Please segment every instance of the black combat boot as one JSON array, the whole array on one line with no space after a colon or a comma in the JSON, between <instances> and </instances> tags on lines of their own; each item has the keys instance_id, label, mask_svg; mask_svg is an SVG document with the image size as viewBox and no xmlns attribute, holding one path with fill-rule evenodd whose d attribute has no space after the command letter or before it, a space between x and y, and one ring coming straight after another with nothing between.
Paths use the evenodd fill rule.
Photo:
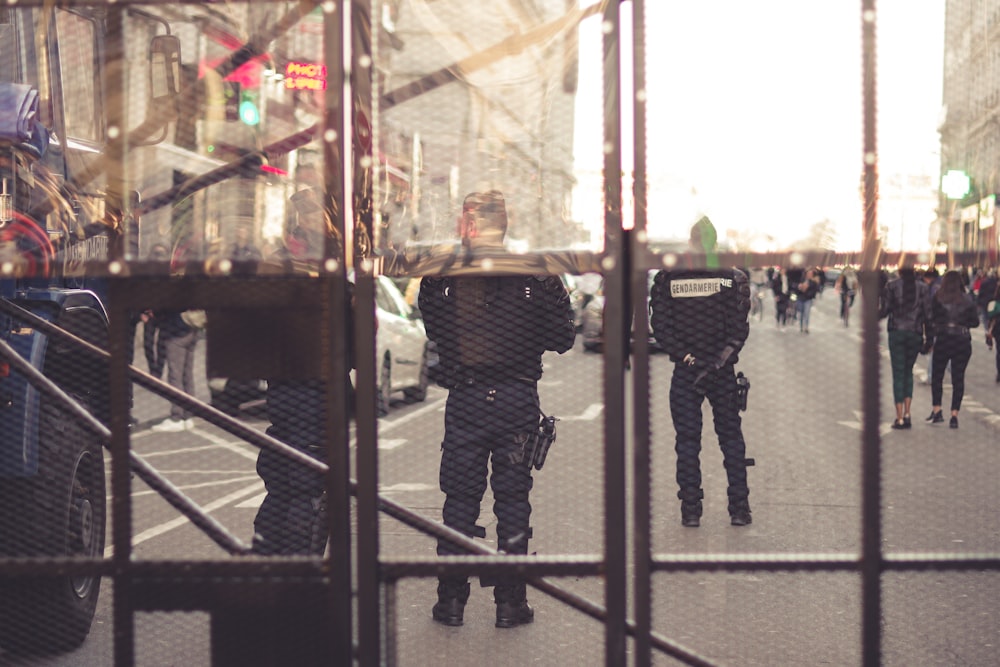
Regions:
<instances>
[{"instance_id":1,"label":"black combat boot","mask_svg":"<svg viewBox=\"0 0 1000 667\"><path fill-rule=\"evenodd\" d=\"M462 626L464 621L464 609L470 594L470 586L468 581L459 579L440 579L438 586L438 601L432 609L432 618L437 622L449 626Z\"/></svg>"},{"instance_id":2,"label":"black combat boot","mask_svg":"<svg viewBox=\"0 0 1000 667\"><path fill-rule=\"evenodd\" d=\"M682 526L689 527L698 527L700 524L700 518L703 512L703 507L702 503L703 493L702 489L683 489L678 493L678 497L681 501L681 517Z\"/></svg>"},{"instance_id":3,"label":"black combat boot","mask_svg":"<svg viewBox=\"0 0 1000 667\"><path fill-rule=\"evenodd\" d=\"M496 620L495 627L500 628L509 628L533 622L534 613L532 608L528 605L526 598L526 585L522 583L515 585L499 585L494 588L494 594L496 605Z\"/></svg>"},{"instance_id":4,"label":"black combat boot","mask_svg":"<svg viewBox=\"0 0 1000 667\"><path fill-rule=\"evenodd\" d=\"M729 502L728 509L731 519L732 526L746 526L752 523L751 511L747 497L738 498L736 497L730 497Z\"/></svg>"},{"instance_id":5,"label":"black combat boot","mask_svg":"<svg viewBox=\"0 0 1000 667\"><path fill-rule=\"evenodd\" d=\"M682 525L686 527L696 527L700 526L700 517L703 512L703 508L702 501L682 501L681 505Z\"/></svg>"}]
</instances>

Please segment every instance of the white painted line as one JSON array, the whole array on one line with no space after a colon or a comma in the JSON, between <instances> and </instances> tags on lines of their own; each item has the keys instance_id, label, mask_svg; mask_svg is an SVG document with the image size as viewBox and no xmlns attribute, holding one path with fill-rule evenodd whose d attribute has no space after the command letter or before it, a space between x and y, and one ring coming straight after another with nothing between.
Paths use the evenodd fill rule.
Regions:
<instances>
[{"instance_id":1,"label":"white painted line","mask_svg":"<svg viewBox=\"0 0 1000 667\"><path fill-rule=\"evenodd\" d=\"M181 475L187 474L194 475L244 475L250 472L247 468L231 470L221 469L159 469L158 467L157 472L166 475L166 474Z\"/></svg>"},{"instance_id":2,"label":"white painted line","mask_svg":"<svg viewBox=\"0 0 1000 667\"><path fill-rule=\"evenodd\" d=\"M406 439L379 439L378 444L379 450L391 450L407 443L409 441Z\"/></svg>"},{"instance_id":3,"label":"white painted line","mask_svg":"<svg viewBox=\"0 0 1000 667\"><path fill-rule=\"evenodd\" d=\"M215 444L209 445L172 450L149 452L141 452L140 454L144 459L181 454L185 454L203 451L211 450L215 448Z\"/></svg>"},{"instance_id":4,"label":"white painted line","mask_svg":"<svg viewBox=\"0 0 1000 667\"><path fill-rule=\"evenodd\" d=\"M385 423L380 420L378 429L380 434L387 432L407 423L412 420L429 412L442 410L448 398L445 397L431 403L429 403L419 409L392 421Z\"/></svg>"},{"instance_id":5,"label":"white painted line","mask_svg":"<svg viewBox=\"0 0 1000 667\"><path fill-rule=\"evenodd\" d=\"M192 489L207 488L223 485L256 480L260 478L256 475L233 478L225 480L217 480L210 482L206 482L181 486L177 486L176 488L183 491ZM159 495L159 492L151 489L147 490L134 492L131 494L133 498L150 495Z\"/></svg>"},{"instance_id":6,"label":"white painted line","mask_svg":"<svg viewBox=\"0 0 1000 667\"><path fill-rule=\"evenodd\" d=\"M382 493L407 492L417 492L437 490L437 487L433 485L420 483L401 483L395 485L380 487L379 492ZM266 492L243 501L236 505L235 508L246 509L258 509L266 496Z\"/></svg>"},{"instance_id":7,"label":"white painted line","mask_svg":"<svg viewBox=\"0 0 1000 667\"><path fill-rule=\"evenodd\" d=\"M243 508L258 509L261 505L263 501L266 496L266 492L257 496L248 499L234 506L237 508Z\"/></svg>"},{"instance_id":8,"label":"white painted line","mask_svg":"<svg viewBox=\"0 0 1000 667\"><path fill-rule=\"evenodd\" d=\"M146 530L133 536L132 541L133 548L139 544L164 534L174 529L190 523L187 517L182 516ZM242 498L251 493L255 493L263 488L263 482L259 481L201 507L207 513L228 505ZM113 554L113 545L109 545L105 550L104 558L111 558Z\"/></svg>"},{"instance_id":9,"label":"white painted line","mask_svg":"<svg viewBox=\"0 0 1000 667\"><path fill-rule=\"evenodd\" d=\"M582 414L573 416L557 417L561 421L591 421L597 418L603 411L603 404L599 403L594 403L587 407Z\"/></svg>"},{"instance_id":10,"label":"white painted line","mask_svg":"<svg viewBox=\"0 0 1000 667\"><path fill-rule=\"evenodd\" d=\"M863 415L862 411L855 410L853 411L856 421L838 421L839 424L856 430L860 432L863 430L863 425L862 421ZM879 431L880 436L884 436L893 430L891 423L889 424L880 424Z\"/></svg>"},{"instance_id":11,"label":"white painted line","mask_svg":"<svg viewBox=\"0 0 1000 667\"><path fill-rule=\"evenodd\" d=\"M207 440L217 447L226 449L240 456L256 462L258 451L256 447L247 444L242 441L229 441L212 433L196 428L192 430L192 432Z\"/></svg>"},{"instance_id":12,"label":"white painted line","mask_svg":"<svg viewBox=\"0 0 1000 667\"><path fill-rule=\"evenodd\" d=\"M392 485L380 487L379 492L382 493L405 492L422 491L435 490L439 487L433 485L422 483L401 483Z\"/></svg>"}]
</instances>

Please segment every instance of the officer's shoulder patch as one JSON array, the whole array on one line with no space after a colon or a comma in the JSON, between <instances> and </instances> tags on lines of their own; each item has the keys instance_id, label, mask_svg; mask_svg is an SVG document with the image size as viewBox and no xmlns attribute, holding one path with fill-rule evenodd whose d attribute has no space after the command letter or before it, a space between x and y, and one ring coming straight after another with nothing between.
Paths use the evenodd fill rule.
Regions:
<instances>
[{"instance_id":1,"label":"officer's shoulder patch","mask_svg":"<svg viewBox=\"0 0 1000 667\"><path fill-rule=\"evenodd\" d=\"M672 298L701 298L711 296L718 293L723 289L729 289L733 287L733 279L721 277L705 277L701 278L691 278L675 279L670 282L670 293Z\"/></svg>"}]
</instances>

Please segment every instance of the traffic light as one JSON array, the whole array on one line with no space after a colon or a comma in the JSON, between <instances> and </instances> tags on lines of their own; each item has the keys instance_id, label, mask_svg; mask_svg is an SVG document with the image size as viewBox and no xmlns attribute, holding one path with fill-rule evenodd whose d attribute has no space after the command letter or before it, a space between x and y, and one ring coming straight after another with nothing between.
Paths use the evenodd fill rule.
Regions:
<instances>
[{"instance_id":1,"label":"traffic light","mask_svg":"<svg viewBox=\"0 0 1000 667\"><path fill-rule=\"evenodd\" d=\"M238 110L239 120L247 125L254 126L259 124L261 118L259 108L257 103L259 96L257 91L243 90L241 94Z\"/></svg>"},{"instance_id":2,"label":"traffic light","mask_svg":"<svg viewBox=\"0 0 1000 667\"><path fill-rule=\"evenodd\" d=\"M229 81L223 81L223 91L225 111L225 120L229 122L240 120L239 107L241 103L242 95L241 87L238 83Z\"/></svg>"},{"instance_id":3,"label":"traffic light","mask_svg":"<svg viewBox=\"0 0 1000 667\"><path fill-rule=\"evenodd\" d=\"M259 99L259 91L255 89L245 89L239 83L226 81L223 91L225 98L225 119L230 122L239 121L250 126L257 126L261 119L258 103Z\"/></svg>"}]
</instances>

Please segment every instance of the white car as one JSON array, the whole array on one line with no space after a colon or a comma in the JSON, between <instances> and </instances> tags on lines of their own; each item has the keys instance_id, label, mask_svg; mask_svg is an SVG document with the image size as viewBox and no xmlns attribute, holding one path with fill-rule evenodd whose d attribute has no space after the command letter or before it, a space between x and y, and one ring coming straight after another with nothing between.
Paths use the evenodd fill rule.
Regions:
<instances>
[{"instance_id":1,"label":"white car","mask_svg":"<svg viewBox=\"0 0 1000 667\"><path fill-rule=\"evenodd\" d=\"M376 340L377 406L378 414L384 415L388 412L391 396L400 391L407 402L419 402L425 400L432 366L436 363L437 356L427 338L423 322L417 310L408 304L396 284L386 276L380 275L375 278L375 310L378 321ZM262 380L232 380L227 378L213 377L208 379L213 405L230 414L236 414L242 405L260 404L266 393L266 382Z\"/></svg>"},{"instance_id":2,"label":"white car","mask_svg":"<svg viewBox=\"0 0 1000 667\"><path fill-rule=\"evenodd\" d=\"M379 414L385 414L388 410L391 396L397 392L402 392L407 402L419 402L425 400L429 381L429 367L435 362L435 356L430 349L423 322L417 310L408 304L396 284L388 276L380 275L375 278L375 294L378 329L376 340L376 365L378 387L377 404Z\"/></svg>"}]
</instances>

